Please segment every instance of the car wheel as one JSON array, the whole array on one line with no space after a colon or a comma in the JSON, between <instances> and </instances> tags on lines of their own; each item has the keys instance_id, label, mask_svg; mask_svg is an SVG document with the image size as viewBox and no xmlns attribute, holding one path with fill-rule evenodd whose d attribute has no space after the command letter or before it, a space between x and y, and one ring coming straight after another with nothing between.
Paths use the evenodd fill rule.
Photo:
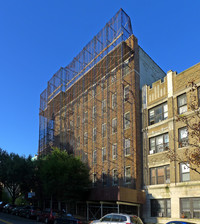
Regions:
<instances>
[{"instance_id":1,"label":"car wheel","mask_svg":"<svg viewBox=\"0 0 200 224\"><path fill-rule=\"evenodd\" d=\"M48 218L45 218L45 224L48 224Z\"/></svg>"}]
</instances>

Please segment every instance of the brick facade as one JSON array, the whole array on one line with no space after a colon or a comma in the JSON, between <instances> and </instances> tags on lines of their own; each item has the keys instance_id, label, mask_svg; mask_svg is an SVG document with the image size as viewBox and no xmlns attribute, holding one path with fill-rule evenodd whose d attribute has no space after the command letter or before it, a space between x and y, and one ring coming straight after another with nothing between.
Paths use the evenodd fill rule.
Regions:
<instances>
[{"instance_id":1,"label":"brick facade","mask_svg":"<svg viewBox=\"0 0 200 224\"><path fill-rule=\"evenodd\" d=\"M143 159L144 185L146 192L146 196L147 200L144 209L144 214L146 222L151 223L165 223L168 221L181 219L181 199L188 198L200 198L200 175L193 171L189 170L190 181L183 182L181 179L180 163L176 162L170 162L167 156L168 151L167 147L173 150L184 159L184 151L188 148L183 145L179 146L179 130L186 125L176 120L176 116L178 113L178 107L177 98L183 94L186 94L187 102L185 108L187 107L187 111L183 114L189 117L192 112L190 106L191 93L189 87L186 87L189 82L193 81L200 87L200 63L178 74L172 71L169 71L163 80L159 80L151 85L153 86L143 86ZM163 211L156 215L152 213L152 206L155 201L154 198L164 204L169 198L169 205L163 205ZM165 172L164 177L160 174L164 168L169 166L169 174ZM170 175L170 179L160 180L159 178L164 178ZM165 137L167 146L165 151L164 145L164 141ZM162 113L156 117L154 113ZM154 182L154 175L156 176L157 182ZM194 222L200 222L197 218ZM197 101L199 100L195 92ZM172 211L167 213L167 209ZM160 110L162 112L155 112ZM190 142L190 136L188 136L189 140Z\"/></svg>"}]
</instances>

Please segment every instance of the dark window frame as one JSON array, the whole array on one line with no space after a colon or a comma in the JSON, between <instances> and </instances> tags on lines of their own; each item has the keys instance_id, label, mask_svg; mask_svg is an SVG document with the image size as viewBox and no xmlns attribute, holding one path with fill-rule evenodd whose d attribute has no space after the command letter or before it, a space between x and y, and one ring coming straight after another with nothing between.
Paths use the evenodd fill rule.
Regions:
<instances>
[{"instance_id":1,"label":"dark window frame","mask_svg":"<svg viewBox=\"0 0 200 224\"><path fill-rule=\"evenodd\" d=\"M124 150L125 156L129 156L131 153L131 142L130 138L125 138L124 141ZM125 147L128 145L125 143L129 142L129 147Z\"/></svg>"},{"instance_id":2,"label":"dark window frame","mask_svg":"<svg viewBox=\"0 0 200 224\"><path fill-rule=\"evenodd\" d=\"M171 199L167 198L165 199L153 199L149 200L151 201L151 217L171 217ZM163 208L161 208L161 204L163 204Z\"/></svg>"},{"instance_id":3,"label":"dark window frame","mask_svg":"<svg viewBox=\"0 0 200 224\"><path fill-rule=\"evenodd\" d=\"M113 185L117 185L118 183L118 173L117 169L113 169ZM115 172L116 170L116 174Z\"/></svg>"},{"instance_id":4,"label":"dark window frame","mask_svg":"<svg viewBox=\"0 0 200 224\"><path fill-rule=\"evenodd\" d=\"M165 166L154 167L150 168L149 171L149 185L155 185L166 184L170 183L170 165L163 165ZM164 170L163 183L159 183L161 178L162 178L162 176L158 174L159 169L162 169L163 167ZM153 172L155 175L154 177L152 174Z\"/></svg>"},{"instance_id":5,"label":"dark window frame","mask_svg":"<svg viewBox=\"0 0 200 224\"><path fill-rule=\"evenodd\" d=\"M129 93L130 89L129 91L130 86L128 85L124 87L124 100L126 103L129 99ZM127 89L128 89L128 90L127 91Z\"/></svg>"},{"instance_id":6,"label":"dark window frame","mask_svg":"<svg viewBox=\"0 0 200 224\"><path fill-rule=\"evenodd\" d=\"M164 120L168 119L168 103L166 102L164 103L163 103L152 108L148 110L148 113L149 125L152 125L160 122ZM157 109L157 111L161 110L161 113L159 113L155 115ZM165 111L165 106L167 106L167 111ZM152 116L151 117L151 112L154 115ZM166 115L167 113L167 117Z\"/></svg>"},{"instance_id":7,"label":"dark window frame","mask_svg":"<svg viewBox=\"0 0 200 224\"><path fill-rule=\"evenodd\" d=\"M131 183L131 166L126 166L125 169L125 184L130 184ZM127 169L129 169L130 173L128 176L127 174Z\"/></svg>"},{"instance_id":8,"label":"dark window frame","mask_svg":"<svg viewBox=\"0 0 200 224\"><path fill-rule=\"evenodd\" d=\"M131 121L130 118L130 111L129 111L125 113L124 114L124 128L125 130L129 128L130 128Z\"/></svg>"},{"instance_id":9,"label":"dark window frame","mask_svg":"<svg viewBox=\"0 0 200 224\"><path fill-rule=\"evenodd\" d=\"M178 114L183 114L188 111L186 110L188 109L187 107L187 97L186 93L184 93L178 96L177 97L177 104ZM185 97L185 100L186 102L183 104L182 105L180 101L183 97ZM183 108L186 108L186 109L183 110L183 112L181 112L182 107Z\"/></svg>"},{"instance_id":10,"label":"dark window frame","mask_svg":"<svg viewBox=\"0 0 200 224\"><path fill-rule=\"evenodd\" d=\"M102 114L106 113L106 99L105 99L103 100L102 101Z\"/></svg>"},{"instance_id":11,"label":"dark window frame","mask_svg":"<svg viewBox=\"0 0 200 224\"><path fill-rule=\"evenodd\" d=\"M178 131L178 146L179 148L186 147L189 145L188 133L188 129L185 125L185 127L179 128ZM182 138L181 136L181 132L182 130L186 130L187 132L187 137Z\"/></svg>"},{"instance_id":12,"label":"dark window frame","mask_svg":"<svg viewBox=\"0 0 200 224\"><path fill-rule=\"evenodd\" d=\"M93 152L93 164L96 164L97 162L97 152L96 148Z\"/></svg>"},{"instance_id":13,"label":"dark window frame","mask_svg":"<svg viewBox=\"0 0 200 224\"><path fill-rule=\"evenodd\" d=\"M189 164L186 165L185 163L180 163L179 166L180 182L186 182L190 181L190 169L189 166L188 168ZM183 172L184 166L186 170L186 171ZM185 176L187 177L182 177ZM186 178L188 179L185 179Z\"/></svg>"},{"instance_id":14,"label":"dark window frame","mask_svg":"<svg viewBox=\"0 0 200 224\"><path fill-rule=\"evenodd\" d=\"M113 118L112 121L112 134L118 133L117 132L117 118ZM116 122L115 123L115 121L116 121Z\"/></svg>"},{"instance_id":15,"label":"dark window frame","mask_svg":"<svg viewBox=\"0 0 200 224\"><path fill-rule=\"evenodd\" d=\"M88 143L88 132L85 132L84 135L84 145L87 145Z\"/></svg>"},{"instance_id":16,"label":"dark window frame","mask_svg":"<svg viewBox=\"0 0 200 224\"><path fill-rule=\"evenodd\" d=\"M191 197L187 198L180 198L180 218L188 218L195 219L193 218L200 219L200 205L197 209L196 205L199 204L200 204L200 197ZM188 205L190 206L184 206L184 202ZM198 204L197 202L195 206L195 201L198 201Z\"/></svg>"},{"instance_id":17,"label":"dark window frame","mask_svg":"<svg viewBox=\"0 0 200 224\"><path fill-rule=\"evenodd\" d=\"M96 142L96 137L97 133L96 128L97 127L93 128L93 142Z\"/></svg>"},{"instance_id":18,"label":"dark window frame","mask_svg":"<svg viewBox=\"0 0 200 224\"><path fill-rule=\"evenodd\" d=\"M106 123L103 123L102 126L102 138L105 138L106 136Z\"/></svg>"},{"instance_id":19,"label":"dark window frame","mask_svg":"<svg viewBox=\"0 0 200 224\"><path fill-rule=\"evenodd\" d=\"M102 162L105 162L107 158L106 155L106 147L102 147Z\"/></svg>"},{"instance_id":20,"label":"dark window frame","mask_svg":"<svg viewBox=\"0 0 200 224\"><path fill-rule=\"evenodd\" d=\"M159 135L149 138L149 154L153 154L161 152L167 151L169 146L169 133L165 133L160 135ZM158 138L162 136L163 138L163 143L161 144L157 144ZM167 136L168 134L168 142L165 142L166 138L164 137ZM155 141L154 148L151 143L154 140ZM161 150L160 148L161 146Z\"/></svg>"},{"instance_id":21,"label":"dark window frame","mask_svg":"<svg viewBox=\"0 0 200 224\"><path fill-rule=\"evenodd\" d=\"M115 160L117 159L117 143L113 143L115 144L112 144L112 159Z\"/></svg>"}]
</instances>

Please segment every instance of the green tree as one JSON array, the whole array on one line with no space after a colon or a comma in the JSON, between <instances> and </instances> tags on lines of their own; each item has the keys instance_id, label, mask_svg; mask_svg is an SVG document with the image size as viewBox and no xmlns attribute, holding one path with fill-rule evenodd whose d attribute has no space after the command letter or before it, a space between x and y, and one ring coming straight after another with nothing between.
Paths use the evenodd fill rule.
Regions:
<instances>
[{"instance_id":1,"label":"green tree","mask_svg":"<svg viewBox=\"0 0 200 224\"><path fill-rule=\"evenodd\" d=\"M60 150L57 148L52 151L53 152L45 157L46 158L39 159L38 164L38 170L40 178L46 197L56 198L58 200L62 200L68 202L73 200L79 200L83 199L84 195L88 190L90 182L89 177L89 170L85 164L80 161L81 160L66 152Z\"/></svg>"},{"instance_id":2,"label":"green tree","mask_svg":"<svg viewBox=\"0 0 200 224\"><path fill-rule=\"evenodd\" d=\"M21 195L21 194L26 193L30 190L32 183L32 179L34 171L32 162L30 156L27 158L18 155L14 153L12 153L8 154L5 150L0 149L0 182L2 183L9 193L12 199L12 203L14 204L16 199Z\"/></svg>"}]
</instances>

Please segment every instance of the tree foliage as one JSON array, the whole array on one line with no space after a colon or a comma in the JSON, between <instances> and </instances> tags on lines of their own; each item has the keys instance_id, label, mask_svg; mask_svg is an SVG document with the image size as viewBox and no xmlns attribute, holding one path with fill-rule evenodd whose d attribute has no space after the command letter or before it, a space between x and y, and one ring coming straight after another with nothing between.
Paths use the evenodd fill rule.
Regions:
<instances>
[{"instance_id":1,"label":"tree foliage","mask_svg":"<svg viewBox=\"0 0 200 224\"><path fill-rule=\"evenodd\" d=\"M183 156L179 154L174 150L173 149L169 149L169 151L167 155L170 159L171 161L175 161L183 163L187 166L192 170L200 174L200 172L198 168L200 167L200 111L198 99L197 94L198 94L198 90L197 86L194 82L190 82L190 83L186 86L190 88L190 90L188 94L188 103L187 101L189 111L188 113L179 115L176 116L176 122L181 122L187 127L188 133L188 139L189 139L187 147L185 149L184 154ZM181 142L179 142L179 145L181 145Z\"/></svg>"},{"instance_id":2,"label":"tree foliage","mask_svg":"<svg viewBox=\"0 0 200 224\"><path fill-rule=\"evenodd\" d=\"M88 167L77 158L72 155L70 155L66 152L58 149L54 149L51 154L47 155L46 157L40 158L36 161L32 161L30 156L26 158L13 153L8 154L5 150L0 149L0 181L8 191L12 199L12 203L23 194L27 195L31 190L36 193L36 199L49 199L53 197L56 200L64 201L69 202L73 200L81 200L84 196L88 189L90 185L89 175L89 171Z\"/></svg>"},{"instance_id":3,"label":"tree foliage","mask_svg":"<svg viewBox=\"0 0 200 224\"><path fill-rule=\"evenodd\" d=\"M12 199L12 203L14 203L16 199L17 198L22 194L29 191L31 187L32 183L33 170L33 166L30 155L28 158L26 158L18 155L14 153L12 153L8 154L5 150L0 149L0 181L8 191Z\"/></svg>"},{"instance_id":4,"label":"tree foliage","mask_svg":"<svg viewBox=\"0 0 200 224\"><path fill-rule=\"evenodd\" d=\"M81 200L85 194L88 189L90 181L89 180L89 170L85 164L80 161L81 160L66 152L60 150L57 148L52 151L52 153L48 155L44 158L38 160L38 174L46 197L53 197L59 200L67 201L76 200Z\"/></svg>"}]
</instances>

